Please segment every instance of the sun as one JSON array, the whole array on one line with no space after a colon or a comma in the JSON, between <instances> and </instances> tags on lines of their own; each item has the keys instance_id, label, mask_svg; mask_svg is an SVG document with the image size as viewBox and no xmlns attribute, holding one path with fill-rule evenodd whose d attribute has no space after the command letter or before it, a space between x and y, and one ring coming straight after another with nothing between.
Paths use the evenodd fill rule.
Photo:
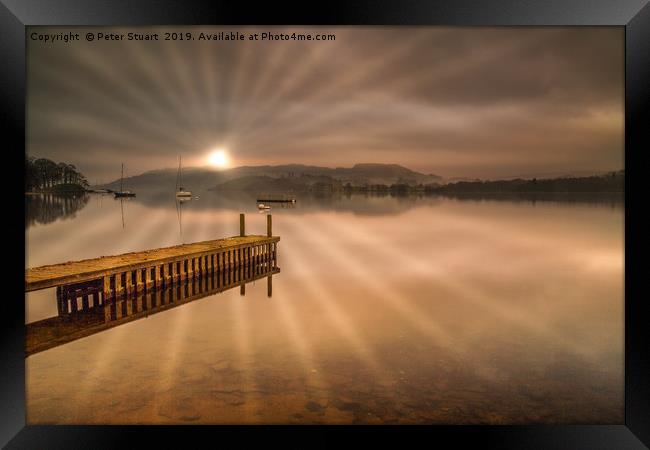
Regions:
<instances>
[{"instance_id":1,"label":"sun","mask_svg":"<svg viewBox=\"0 0 650 450\"><path fill-rule=\"evenodd\" d=\"M223 168L227 168L229 164L229 159L227 154L224 149L218 149L213 151L208 155L207 160L209 165L213 167L222 169Z\"/></svg>"}]
</instances>

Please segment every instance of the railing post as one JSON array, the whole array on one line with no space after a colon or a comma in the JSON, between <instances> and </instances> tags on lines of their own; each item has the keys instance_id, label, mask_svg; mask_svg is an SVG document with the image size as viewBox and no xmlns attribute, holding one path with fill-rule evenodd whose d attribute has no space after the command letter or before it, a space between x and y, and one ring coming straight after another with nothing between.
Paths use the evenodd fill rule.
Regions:
<instances>
[{"instance_id":1,"label":"railing post","mask_svg":"<svg viewBox=\"0 0 650 450\"><path fill-rule=\"evenodd\" d=\"M272 215L270 214L268 215L267 216L267 236L270 237L272 236Z\"/></svg>"},{"instance_id":2,"label":"railing post","mask_svg":"<svg viewBox=\"0 0 650 450\"><path fill-rule=\"evenodd\" d=\"M240 236L243 237L245 236L245 215L244 213L240 213Z\"/></svg>"}]
</instances>

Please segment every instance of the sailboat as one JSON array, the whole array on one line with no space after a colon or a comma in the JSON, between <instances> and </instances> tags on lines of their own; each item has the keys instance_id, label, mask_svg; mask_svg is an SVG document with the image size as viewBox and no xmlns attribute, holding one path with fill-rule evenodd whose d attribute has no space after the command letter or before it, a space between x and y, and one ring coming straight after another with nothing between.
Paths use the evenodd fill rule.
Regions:
<instances>
[{"instance_id":1,"label":"sailboat","mask_svg":"<svg viewBox=\"0 0 650 450\"><path fill-rule=\"evenodd\" d=\"M187 191L183 188L182 183L182 172L181 157L179 154L179 166L177 175L176 196L178 198L187 198L191 199L192 195L191 191Z\"/></svg>"},{"instance_id":2,"label":"sailboat","mask_svg":"<svg viewBox=\"0 0 650 450\"><path fill-rule=\"evenodd\" d=\"M135 197L135 193L134 193L129 190L123 190L123 183L124 169L124 165L122 162L122 167L120 183L120 190L115 192L114 193L115 198L124 197Z\"/></svg>"}]
</instances>

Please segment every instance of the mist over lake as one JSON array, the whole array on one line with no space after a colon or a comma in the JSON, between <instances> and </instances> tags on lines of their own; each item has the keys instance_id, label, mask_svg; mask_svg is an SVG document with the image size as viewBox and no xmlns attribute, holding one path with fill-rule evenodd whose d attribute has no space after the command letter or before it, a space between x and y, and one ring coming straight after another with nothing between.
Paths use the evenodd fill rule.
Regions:
<instances>
[{"instance_id":1,"label":"mist over lake","mask_svg":"<svg viewBox=\"0 0 650 450\"><path fill-rule=\"evenodd\" d=\"M351 196L299 197L294 207L272 207L274 232L282 237L278 247L279 274L273 276L273 294L269 298L265 281L248 282L243 297L239 289L226 290L29 356L26 360L28 423L615 423L623 421L623 199L461 199L425 196ZM139 193L137 198L120 201L106 195L88 195L71 214L35 221L26 229L28 267L206 240L238 234L237 214L244 211L250 233L264 231L266 214L258 213L254 197L244 193L228 195L204 191L199 199L181 203ZM26 323L33 323L58 314L51 289L26 295ZM45 210L46 200L28 203L28 216L36 217Z\"/></svg>"}]
</instances>

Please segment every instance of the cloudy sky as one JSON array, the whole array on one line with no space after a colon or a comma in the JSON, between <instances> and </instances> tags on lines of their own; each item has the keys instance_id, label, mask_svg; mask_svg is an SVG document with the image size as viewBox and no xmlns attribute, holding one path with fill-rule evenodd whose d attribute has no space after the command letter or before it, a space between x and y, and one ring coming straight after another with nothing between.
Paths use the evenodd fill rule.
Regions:
<instances>
[{"instance_id":1,"label":"cloudy sky","mask_svg":"<svg viewBox=\"0 0 650 450\"><path fill-rule=\"evenodd\" d=\"M27 154L75 164L92 182L118 178L122 161L131 175L163 167L176 167L179 153L187 166L204 166L215 149L224 150L229 166L296 163L340 167L365 162L397 163L419 171L450 177L492 178L623 169L624 29L607 27L488 28L394 27L234 27L56 28L30 27L28 34ZM200 32L238 31L247 35L265 32L335 34L335 41L117 41L85 41L88 31L156 33L191 31L196 39ZM81 41L46 43L29 39L30 32L58 33L70 31L80 33Z\"/></svg>"}]
</instances>

